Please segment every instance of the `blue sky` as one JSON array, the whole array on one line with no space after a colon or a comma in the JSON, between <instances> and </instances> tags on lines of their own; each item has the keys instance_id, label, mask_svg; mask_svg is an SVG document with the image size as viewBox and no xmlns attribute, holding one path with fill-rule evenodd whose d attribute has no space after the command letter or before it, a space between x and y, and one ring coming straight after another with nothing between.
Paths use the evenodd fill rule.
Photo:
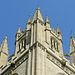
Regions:
<instances>
[{"instance_id":1,"label":"blue sky","mask_svg":"<svg viewBox=\"0 0 75 75\"><path fill-rule=\"evenodd\" d=\"M31 17L33 17L33 15L35 12L38 4L39 4L40 10L44 20L45 20L46 14L47 14L51 23L51 28L55 28L56 31L57 24L58 24L62 33L63 45L64 54L65 53L69 53L69 49L70 45L69 47L70 39L70 33L72 29L72 33L75 37L75 29L74 31L75 27L75 0L0 0L0 45L2 41L6 34L7 32L8 42L9 54L10 54L14 53L15 47L14 45L15 41L15 35L19 26L20 23L21 30L24 30L26 28L26 24L30 14L31 14Z\"/></svg>"}]
</instances>

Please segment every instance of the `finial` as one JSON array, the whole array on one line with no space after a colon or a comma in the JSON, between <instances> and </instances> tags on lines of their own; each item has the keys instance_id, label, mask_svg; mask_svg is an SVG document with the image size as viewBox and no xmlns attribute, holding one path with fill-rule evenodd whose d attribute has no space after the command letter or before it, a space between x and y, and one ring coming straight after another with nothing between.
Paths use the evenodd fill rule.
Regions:
<instances>
[{"instance_id":1,"label":"finial","mask_svg":"<svg viewBox=\"0 0 75 75\"><path fill-rule=\"evenodd\" d=\"M74 44L74 38L71 34L70 39L71 37L70 45Z\"/></svg>"},{"instance_id":2,"label":"finial","mask_svg":"<svg viewBox=\"0 0 75 75\"><path fill-rule=\"evenodd\" d=\"M6 36L7 38L7 34L6 32Z\"/></svg>"},{"instance_id":3,"label":"finial","mask_svg":"<svg viewBox=\"0 0 75 75\"><path fill-rule=\"evenodd\" d=\"M72 34L70 38L73 39L74 38Z\"/></svg>"},{"instance_id":4,"label":"finial","mask_svg":"<svg viewBox=\"0 0 75 75\"><path fill-rule=\"evenodd\" d=\"M46 16L48 16L47 13Z\"/></svg>"},{"instance_id":5,"label":"finial","mask_svg":"<svg viewBox=\"0 0 75 75\"><path fill-rule=\"evenodd\" d=\"M59 26L57 23L57 28Z\"/></svg>"},{"instance_id":6,"label":"finial","mask_svg":"<svg viewBox=\"0 0 75 75\"><path fill-rule=\"evenodd\" d=\"M21 33L20 24L19 25L17 32L17 33Z\"/></svg>"},{"instance_id":7,"label":"finial","mask_svg":"<svg viewBox=\"0 0 75 75\"><path fill-rule=\"evenodd\" d=\"M38 1L37 8L39 7L39 3Z\"/></svg>"},{"instance_id":8,"label":"finial","mask_svg":"<svg viewBox=\"0 0 75 75\"><path fill-rule=\"evenodd\" d=\"M20 28L20 23L19 26Z\"/></svg>"},{"instance_id":9,"label":"finial","mask_svg":"<svg viewBox=\"0 0 75 75\"><path fill-rule=\"evenodd\" d=\"M6 32L4 40L5 39L7 39L7 34Z\"/></svg>"},{"instance_id":10,"label":"finial","mask_svg":"<svg viewBox=\"0 0 75 75\"><path fill-rule=\"evenodd\" d=\"M31 19L31 15L30 13L29 18L27 24L30 24L32 20Z\"/></svg>"},{"instance_id":11,"label":"finial","mask_svg":"<svg viewBox=\"0 0 75 75\"><path fill-rule=\"evenodd\" d=\"M40 10L39 6L39 2L38 1L37 9L35 10Z\"/></svg>"},{"instance_id":12,"label":"finial","mask_svg":"<svg viewBox=\"0 0 75 75\"><path fill-rule=\"evenodd\" d=\"M71 29L70 35L72 35L72 31Z\"/></svg>"},{"instance_id":13,"label":"finial","mask_svg":"<svg viewBox=\"0 0 75 75\"><path fill-rule=\"evenodd\" d=\"M47 17L48 17L47 13L46 16Z\"/></svg>"},{"instance_id":14,"label":"finial","mask_svg":"<svg viewBox=\"0 0 75 75\"><path fill-rule=\"evenodd\" d=\"M57 23L57 33L60 34L61 34L60 29Z\"/></svg>"},{"instance_id":15,"label":"finial","mask_svg":"<svg viewBox=\"0 0 75 75\"><path fill-rule=\"evenodd\" d=\"M72 34L72 29L70 33L70 38L73 39L74 38Z\"/></svg>"}]
</instances>

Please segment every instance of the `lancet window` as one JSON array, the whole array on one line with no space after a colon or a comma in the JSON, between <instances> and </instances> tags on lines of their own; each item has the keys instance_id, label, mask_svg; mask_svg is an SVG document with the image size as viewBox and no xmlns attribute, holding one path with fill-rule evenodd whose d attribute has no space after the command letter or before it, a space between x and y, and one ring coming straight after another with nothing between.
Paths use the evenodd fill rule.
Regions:
<instances>
[{"instance_id":1,"label":"lancet window","mask_svg":"<svg viewBox=\"0 0 75 75\"><path fill-rule=\"evenodd\" d=\"M55 38L51 37L50 41L51 39L51 48L57 50L58 52L59 46L58 42Z\"/></svg>"},{"instance_id":2,"label":"lancet window","mask_svg":"<svg viewBox=\"0 0 75 75\"><path fill-rule=\"evenodd\" d=\"M22 42L22 48L23 46L23 40Z\"/></svg>"},{"instance_id":3,"label":"lancet window","mask_svg":"<svg viewBox=\"0 0 75 75\"><path fill-rule=\"evenodd\" d=\"M24 39L23 41L19 43L19 50L24 47Z\"/></svg>"},{"instance_id":4,"label":"lancet window","mask_svg":"<svg viewBox=\"0 0 75 75\"><path fill-rule=\"evenodd\" d=\"M19 51L20 49L20 43L19 45Z\"/></svg>"},{"instance_id":5,"label":"lancet window","mask_svg":"<svg viewBox=\"0 0 75 75\"><path fill-rule=\"evenodd\" d=\"M24 44L24 49L26 49L26 39L25 37Z\"/></svg>"}]
</instances>

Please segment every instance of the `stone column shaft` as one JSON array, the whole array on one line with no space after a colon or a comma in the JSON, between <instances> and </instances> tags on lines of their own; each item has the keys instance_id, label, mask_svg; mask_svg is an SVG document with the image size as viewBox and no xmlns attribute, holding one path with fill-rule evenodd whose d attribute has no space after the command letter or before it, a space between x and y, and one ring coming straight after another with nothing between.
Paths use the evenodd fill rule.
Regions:
<instances>
[{"instance_id":1,"label":"stone column shaft","mask_svg":"<svg viewBox=\"0 0 75 75\"><path fill-rule=\"evenodd\" d=\"M29 49L28 61L28 75L32 75L30 74L30 70L31 66L30 67L31 63L31 51Z\"/></svg>"},{"instance_id":2,"label":"stone column shaft","mask_svg":"<svg viewBox=\"0 0 75 75\"><path fill-rule=\"evenodd\" d=\"M33 26L34 30L34 35L33 33L34 37L34 44L36 41L36 24L34 22L34 28Z\"/></svg>"},{"instance_id":3,"label":"stone column shaft","mask_svg":"<svg viewBox=\"0 0 75 75\"><path fill-rule=\"evenodd\" d=\"M31 27L31 47L33 43L33 24Z\"/></svg>"},{"instance_id":4,"label":"stone column shaft","mask_svg":"<svg viewBox=\"0 0 75 75\"><path fill-rule=\"evenodd\" d=\"M39 66L38 61L38 42L36 45L36 75L39 75L39 69L38 71Z\"/></svg>"},{"instance_id":5,"label":"stone column shaft","mask_svg":"<svg viewBox=\"0 0 75 75\"><path fill-rule=\"evenodd\" d=\"M32 53L33 51L32 55L33 53L32 58L32 75L35 75L35 50L33 46L33 50Z\"/></svg>"},{"instance_id":6,"label":"stone column shaft","mask_svg":"<svg viewBox=\"0 0 75 75\"><path fill-rule=\"evenodd\" d=\"M46 41L49 45L50 44L50 40L49 31L46 31L45 35L46 39Z\"/></svg>"}]
</instances>

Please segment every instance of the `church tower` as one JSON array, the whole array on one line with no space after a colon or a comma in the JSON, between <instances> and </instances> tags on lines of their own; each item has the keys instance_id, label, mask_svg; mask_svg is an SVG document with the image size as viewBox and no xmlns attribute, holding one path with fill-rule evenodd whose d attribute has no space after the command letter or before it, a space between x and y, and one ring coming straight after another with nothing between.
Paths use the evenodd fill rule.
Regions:
<instances>
[{"instance_id":1,"label":"church tower","mask_svg":"<svg viewBox=\"0 0 75 75\"><path fill-rule=\"evenodd\" d=\"M70 65L70 63L68 59L64 56L62 45L62 35L59 27L58 26L56 32L54 28L52 30L48 16L46 16L45 21L44 23L44 21L39 7L37 7L33 18L32 20L30 16L27 23L27 27L21 32L21 30L19 26L18 30L16 34L15 47L15 52L14 57L13 55L9 61L8 60L9 64L4 68L3 67L0 73L2 75L75 75L75 67ZM74 51L73 47L74 49L73 37L71 37L71 42L70 53L72 61L72 63L75 63L74 60ZM6 49L7 51L7 48Z\"/></svg>"}]
</instances>

